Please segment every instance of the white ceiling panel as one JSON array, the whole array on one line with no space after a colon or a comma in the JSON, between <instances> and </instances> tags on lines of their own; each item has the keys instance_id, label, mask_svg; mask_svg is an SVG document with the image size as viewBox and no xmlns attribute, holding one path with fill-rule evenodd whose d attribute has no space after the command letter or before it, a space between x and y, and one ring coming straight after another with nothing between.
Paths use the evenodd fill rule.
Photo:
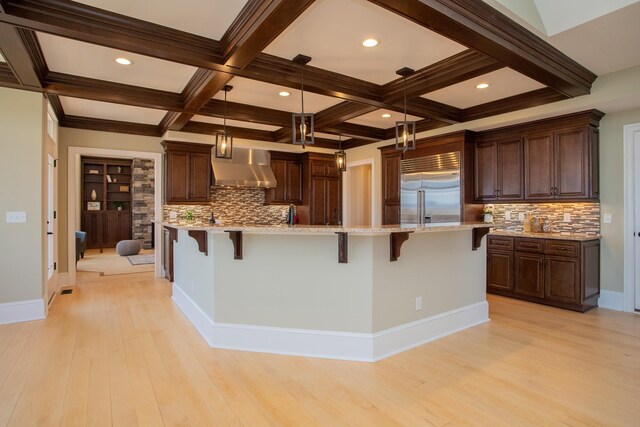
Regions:
<instances>
[{"instance_id":1,"label":"white ceiling panel","mask_svg":"<svg viewBox=\"0 0 640 427\"><path fill-rule=\"evenodd\" d=\"M146 0L76 0L77 2L96 7L113 12L198 35L219 40L241 10L248 0L192 0L170 1Z\"/></svg>"},{"instance_id":2,"label":"white ceiling panel","mask_svg":"<svg viewBox=\"0 0 640 427\"><path fill-rule=\"evenodd\" d=\"M236 77L228 83L234 88L227 94L227 101L286 111L299 113L301 108L301 100L300 91L275 85L238 77ZM304 97L304 104L305 112L315 113L336 104L342 101L336 98L305 92ZM220 100L224 100L224 92L220 91L214 98ZM289 92L291 96L283 97L279 96L278 93L284 90Z\"/></svg>"},{"instance_id":3,"label":"white ceiling panel","mask_svg":"<svg viewBox=\"0 0 640 427\"><path fill-rule=\"evenodd\" d=\"M471 79L424 95L422 97L460 108L465 108L493 101L545 87L545 86L509 68L504 68L473 79ZM484 89L477 89L476 85L480 83L489 83L491 87Z\"/></svg>"},{"instance_id":4,"label":"white ceiling panel","mask_svg":"<svg viewBox=\"0 0 640 427\"><path fill-rule=\"evenodd\" d=\"M279 129L279 127L256 123L243 121L231 120L227 119L227 126L239 127L260 130L270 131L274 131ZM197 122L201 122L214 124L223 125L223 119L215 117L195 115L192 120Z\"/></svg>"},{"instance_id":5,"label":"white ceiling panel","mask_svg":"<svg viewBox=\"0 0 640 427\"><path fill-rule=\"evenodd\" d=\"M0 54L0 62L6 62L5 58L3 57L1 53Z\"/></svg>"},{"instance_id":6,"label":"white ceiling panel","mask_svg":"<svg viewBox=\"0 0 640 427\"><path fill-rule=\"evenodd\" d=\"M386 129L393 127L396 121L404 121L404 115L405 114L388 110L380 109L357 117L347 121L350 123ZM407 115L407 121L420 121L422 118L410 115ZM382 117L383 114L389 114L391 117Z\"/></svg>"},{"instance_id":7,"label":"white ceiling panel","mask_svg":"<svg viewBox=\"0 0 640 427\"><path fill-rule=\"evenodd\" d=\"M266 53L290 59L301 53L312 57L310 65L380 84L386 83L397 78L395 71L406 66L417 70L465 50L463 46L402 18L395 14L364 0L316 0L298 19L267 47ZM371 48L362 47L362 41L371 37L379 40L378 46Z\"/></svg>"},{"instance_id":8,"label":"white ceiling panel","mask_svg":"<svg viewBox=\"0 0 640 427\"><path fill-rule=\"evenodd\" d=\"M140 55L41 33L37 33L48 67L52 71L126 84L168 91L176 93L181 92L184 87L196 70L194 67L174 63ZM125 57L133 61L132 65L127 66L119 65L114 60L119 57Z\"/></svg>"},{"instance_id":9,"label":"white ceiling panel","mask_svg":"<svg viewBox=\"0 0 640 427\"><path fill-rule=\"evenodd\" d=\"M94 118L156 125L160 123L166 113L165 111L117 104L66 97L60 97L65 114L69 115Z\"/></svg>"}]
</instances>

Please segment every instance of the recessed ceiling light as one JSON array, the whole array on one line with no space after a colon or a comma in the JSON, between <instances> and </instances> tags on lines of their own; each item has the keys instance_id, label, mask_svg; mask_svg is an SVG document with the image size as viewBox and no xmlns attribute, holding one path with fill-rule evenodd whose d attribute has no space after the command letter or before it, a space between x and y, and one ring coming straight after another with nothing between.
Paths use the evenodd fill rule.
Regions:
<instances>
[{"instance_id":1,"label":"recessed ceiling light","mask_svg":"<svg viewBox=\"0 0 640 427\"><path fill-rule=\"evenodd\" d=\"M481 83L476 86L477 89L484 89L490 87L490 84L488 83Z\"/></svg>"},{"instance_id":2,"label":"recessed ceiling light","mask_svg":"<svg viewBox=\"0 0 640 427\"><path fill-rule=\"evenodd\" d=\"M377 39L371 38L365 39L362 43L363 46L368 48L377 46L379 42Z\"/></svg>"},{"instance_id":3,"label":"recessed ceiling light","mask_svg":"<svg viewBox=\"0 0 640 427\"><path fill-rule=\"evenodd\" d=\"M391 117L391 114L387 113L386 113L382 114L383 119L384 118L388 118Z\"/></svg>"},{"instance_id":4,"label":"recessed ceiling light","mask_svg":"<svg viewBox=\"0 0 640 427\"><path fill-rule=\"evenodd\" d=\"M279 96L286 97L290 95L290 93L286 91L281 91L277 94L279 94Z\"/></svg>"},{"instance_id":5,"label":"recessed ceiling light","mask_svg":"<svg viewBox=\"0 0 640 427\"><path fill-rule=\"evenodd\" d=\"M116 62L121 65L132 65L133 63L134 62L124 57L119 57L115 59Z\"/></svg>"}]
</instances>

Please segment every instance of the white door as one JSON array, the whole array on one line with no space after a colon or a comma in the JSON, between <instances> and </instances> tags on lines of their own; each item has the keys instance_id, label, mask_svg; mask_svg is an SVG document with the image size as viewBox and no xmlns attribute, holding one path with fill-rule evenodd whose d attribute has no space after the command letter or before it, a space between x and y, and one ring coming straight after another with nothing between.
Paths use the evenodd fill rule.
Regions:
<instances>
[{"instance_id":1,"label":"white door","mask_svg":"<svg viewBox=\"0 0 640 427\"><path fill-rule=\"evenodd\" d=\"M54 256L54 167L53 162L54 160L51 155L48 155L48 163L47 178L48 193L47 202L48 206L47 211L47 246L48 264L47 262L48 270L48 279L50 279L54 272L54 265L55 261Z\"/></svg>"},{"instance_id":2,"label":"white door","mask_svg":"<svg viewBox=\"0 0 640 427\"><path fill-rule=\"evenodd\" d=\"M634 264L635 276L635 309L640 311L640 131L633 132L634 160L634 224L635 228L634 233L634 246L635 260Z\"/></svg>"}]
</instances>

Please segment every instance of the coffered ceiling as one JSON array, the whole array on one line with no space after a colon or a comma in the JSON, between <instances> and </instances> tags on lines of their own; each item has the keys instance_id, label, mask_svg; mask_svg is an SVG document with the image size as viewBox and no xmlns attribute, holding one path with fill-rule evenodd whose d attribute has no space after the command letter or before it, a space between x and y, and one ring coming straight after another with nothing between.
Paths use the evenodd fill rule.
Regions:
<instances>
[{"instance_id":1,"label":"coffered ceiling","mask_svg":"<svg viewBox=\"0 0 640 427\"><path fill-rule=\"evenodd\" d=\"M170 129L209 134L222 128L224 85L234 86L227 96L227 124L236 137L283 143L291 143L291 113L301 111L300 66L291 60L300 52L313 58L305 68L304 111L315 113L317 145L334 148L341 135L347 148L391 138L395 121L403 119L403 81L395 71L406 66L417 70L406 81L408 119L417 121L421 131L587 94L596 75L551 45L549 37L533 34L486 3L475 0L187 0L132 1L128 0L0 0L0 51L8 63L0 63L0 85L40 91L49 96L63 126L160 136ZM366 49L361 43L368 37L378 40L378 46ZM134 62L127 66L114 62L121 56ZM570 40L562 50L580 51ZM475 86L482 81L491 85L481 91Z\"/></svg>"}]
</instances>

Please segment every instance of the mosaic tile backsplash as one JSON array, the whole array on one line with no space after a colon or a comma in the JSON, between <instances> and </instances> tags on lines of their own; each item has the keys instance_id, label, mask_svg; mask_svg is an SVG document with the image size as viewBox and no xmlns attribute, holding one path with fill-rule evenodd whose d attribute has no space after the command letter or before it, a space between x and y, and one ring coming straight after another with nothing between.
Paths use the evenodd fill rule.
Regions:
<instances>
[{"instance_id":1,"label":"mosaic tile backsplash","mask_svg":"<svg viewBox=\"0 0 640 427\"><path fill-rule=\"evenodd\" d=\"M546 218L546 222L552 222L551 232L569 232L596 235L600 233L600 203L544 203L528 204L525 203L521 204L494 204L494 222L497 227L517 231L523 231L523 221L519 220L519 213L531 214L535 217L542 217ZM566 222L563 221L565 212L571 214L571 222ZM506 221L505 216L506 211L511 211L511 219Z\"/></svg>"},{"instance_id":2,"label":"mosaic tile backsplash","mask_svg":"<svg viewBox=\"0 0 640 427\"><path fill-rule=\"evenodd\" d=\"M177 221L183 221L188 210L192 211L194 216L194 223L208 223L212 211L216 220L220 220L226 224L253 225L277 225L286 223L286 215L289 206L265 205L265 190L260 188L216 187L211 187L211 205L165 205L163 213L164 221L170 221L170 211L177 212Z\"/></svg>"}]
</instances>

